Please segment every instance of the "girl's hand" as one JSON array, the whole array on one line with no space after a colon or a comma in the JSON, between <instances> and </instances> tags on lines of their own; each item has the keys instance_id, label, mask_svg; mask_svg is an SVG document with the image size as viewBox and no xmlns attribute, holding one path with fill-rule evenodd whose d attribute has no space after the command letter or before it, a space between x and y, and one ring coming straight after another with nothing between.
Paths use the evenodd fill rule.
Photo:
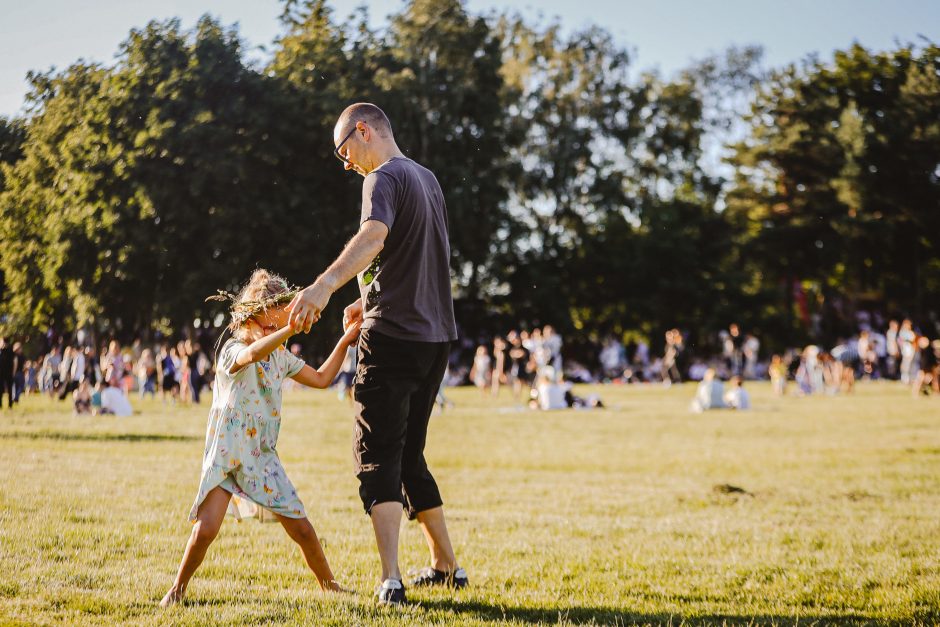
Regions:
<instances>
[{"instance_id":1,"label":"girl's hand","mask_svg":"<svg viewBox=\"0 0 940 627\"><path fill-rule=\"evenodd\" d=\"M303 331L303 321L295 318L295 319L288 320L286 326L291 329L291 335L297 334Z\"/></svg>"},{"instance_id":2,"label":"girl's hand","mask_svg":"<svg viewBox=\"0 0 940 627\"><path fill-rule=\"evenodd\" d=\"M362 322L363 318L362 300L360 298L345 308L343 318L343 329L346 330L351 324L355 324L357 322Z\"/></svg>"},{"instance_id":3,"label":"girl's hand","mask_svg":"<svg viewBox=\"0 0 940 627\"><path fill-rule=\"evenodd\" d=\"M362 322L360 319L359 321L349 325L346 329L344 334L339 342L346 346L351 346L357 342L360 332Z\"/></svg>"}]
</instances>

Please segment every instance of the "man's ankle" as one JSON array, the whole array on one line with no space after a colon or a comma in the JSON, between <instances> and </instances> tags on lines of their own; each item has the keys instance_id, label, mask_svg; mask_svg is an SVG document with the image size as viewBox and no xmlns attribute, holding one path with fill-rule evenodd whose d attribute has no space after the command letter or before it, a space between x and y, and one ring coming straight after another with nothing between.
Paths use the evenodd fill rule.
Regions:
<instances>
[{"instance_id":1,"label":"man's ankle","mask_svg":"<svg viewBox=\"0 0 940 627\"><path fill-rule=\"evenodd\" d=\"M443 572L451 573L456 571L458 567L455 559L454 561L436 560L432 559L431 565L433 569Z\"/></svg>"}]
</instances>

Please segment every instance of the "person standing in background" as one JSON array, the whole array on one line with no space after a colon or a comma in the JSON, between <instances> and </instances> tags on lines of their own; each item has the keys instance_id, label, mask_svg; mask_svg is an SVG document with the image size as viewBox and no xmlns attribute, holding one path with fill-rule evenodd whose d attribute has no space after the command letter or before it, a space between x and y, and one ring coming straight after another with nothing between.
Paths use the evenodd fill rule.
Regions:
<instances>
[{"instance_id":1,"label":"person standing in background","mask_svg":"<svg viewBox=\"0 0 940 627\"><path fill-rule=\"evenodd\" d=\"M22 344L19 342L15 342L12 347L13 355L13 377L12 382L13 402L18 403L21 395L24 391L25 383L25 374L24 370L25 364L25 359L22 350Z\"/></svg>"},{"instance_id":2,"label":"person standing in background","mask_svg":"<svg viewBox=\"0 0 940 627\"><path fill-rule=\"evenodd\" d=\"M7 338L0 336L0 407L2 407L3 396L6 395L8 399L8 407L12 408L14 403L13 392L13 380L14 358L12 347L8 343Z\"/></svg>"}]
</instances>

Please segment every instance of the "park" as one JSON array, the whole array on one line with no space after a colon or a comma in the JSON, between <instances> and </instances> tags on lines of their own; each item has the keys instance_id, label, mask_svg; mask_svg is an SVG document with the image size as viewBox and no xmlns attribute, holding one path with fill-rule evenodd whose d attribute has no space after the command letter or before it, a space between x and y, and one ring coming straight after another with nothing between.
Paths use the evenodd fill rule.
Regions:
<instances>
[{"instance_id":1,"label":"park","mask_svg":"<svg viewBox=\"0 0 940 627\"><path fill-rule=\"evenodd\" d=\"M542 413L523 410L508 396L483 398L467 387L449 393L456 406L432 417L428 452L446 495L456 547L475 580L466 590L418 592L404 614L374 607L370 599L374 578L369 526L353 494L350 409L331 392L288 392L280 453L318 529L339 580L357 593L343 597L320 592L278 524L229 519L192 585L189 603L163 611L156 604L172 577L189 525L185 516L195 488L204 432L205 412L148 402L131 418L78 418L46 398L32 398L0 425L0 466L11 469L0 497L0 619L4 625L398 624L711 624L930 625L940 619L940 491L940 437L935 399L914 398L895 384L862 385L853 397L773 398L767 384L754 386L754 411L689 414L690 386L601 386L607 409ZM414 524L405 524L401 558L408 567L424 565L424 543Z\"/></svg>"},{"instance_id":2,"label":"park","mask_svg":"<svg viewBox=\"0 0 940 627\"><path fill-rule=\"evenodd\" d=\"M92 7L23 3L0 14L0 278L0 625L940 625L940 39L940 8L925 0L857 0L701 3L690 0L526 4L523 0L215 0L139 3L103 0Z\"/></svg>"}]
</instances>

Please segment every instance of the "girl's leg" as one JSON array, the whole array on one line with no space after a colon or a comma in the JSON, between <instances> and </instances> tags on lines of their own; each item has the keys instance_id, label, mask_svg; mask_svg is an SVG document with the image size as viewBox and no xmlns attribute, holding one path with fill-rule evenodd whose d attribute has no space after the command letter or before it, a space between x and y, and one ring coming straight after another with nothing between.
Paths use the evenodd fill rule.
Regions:
<instances>
[{"instance_id":1,"label":"girl's leg","mask_svg":"<svg viewBox=\"0 0 940 627\"><path fill-rule=\"evenodd\" d=\"M195 571L202 562L209 546L218 533L225 515L231 496L229 492L220 487L214 487L208 494L198 509L197 516L174 583L161 602L161 607L166 607L182 600L185 594L186 588Z\"/></svg>"},{"instance_id":2,"label":"girl's leg","mask_svg":"<svg viewBox=\"0 0 940 627\"><path fill-rule=\"evenodd\" d=\"M344 589L336 582L316 533L308 518L296 519L275 514L289 536L293 540L300 546L307 564L315 575L322 590L343 591Z\"/></svg>"}]
</instances>

